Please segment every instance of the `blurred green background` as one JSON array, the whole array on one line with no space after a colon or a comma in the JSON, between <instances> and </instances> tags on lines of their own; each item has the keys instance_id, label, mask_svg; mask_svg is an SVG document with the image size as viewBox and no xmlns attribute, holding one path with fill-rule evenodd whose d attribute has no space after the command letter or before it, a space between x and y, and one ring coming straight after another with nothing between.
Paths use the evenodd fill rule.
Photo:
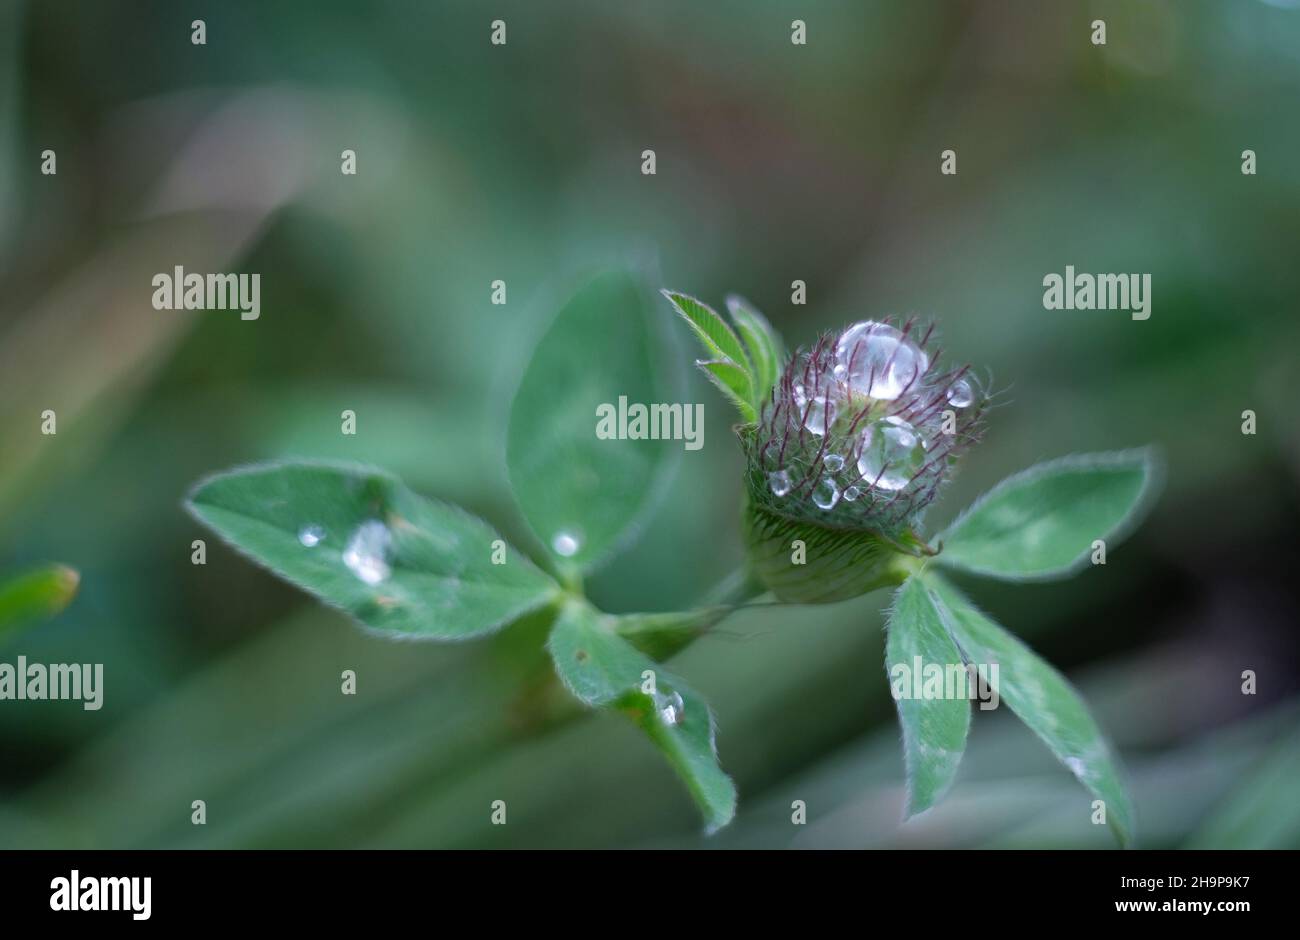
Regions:
<instances>
[{"instance_id":1,"label":"blurred green background","mask_svg":"<svg viewBox=\"0 0 1300 940\"><path fill-rule=\"evenodd\" d=\"M562 2L19 2L2 0L0 37L0 574L55 560L81 571L81 592L67 612L0 646L0 660L105 663L105 704L0 702L0 847L307 846L1109 847L1109 832L1088 822L1089 796L1010 713L977 714L959 782L941 807L902 827L902 751L882 664L881 593L836 606L739 613L672 663L716 708L720 758L741 789L736 823L706 840L688 795L650 744L618 716L595 715L542 731L519 713L519 670L540 641L525 629L473 646L382 642L234 554L185 515L179 501L195 478L236 464L287 455L353 458L392 469L417 490L463 504L522 541L502 462L506 407L531 343L576 269L624 252L656 252L665 284L719 304L727 290L747 295L795 346L847 321L910 311L937 317L952 356L990 369L1010 395L931 519L937 526L1000 477L1051 455L1159 443L1168 461L1167 488L1148 522L1101 567L1065 583L1008 587L962 581L975 600L1071 676L1117 744L1129 772L1143 846L1300 846L1297 352L1300 339L1300 9L1291 2ZM741 463L723 399L695 373L688 398L706 404L706 447L688 453L646 536L592 581L593 598L614 612L688 606L741 561L736 509ZM262 316L152 310L150 277L173 268L262 273ZM1152 316L1042 309L1042 277L1070 263L1080 271L1152 273ZM360 695L338 694L345 668L358 671ZM493 799L508 801L509 825L489 825ZM939 175L943 149L958 151L958 176ZM208 565L190 564L192 539L208 539ZM357 150L358 175L340 175L339 152ZM357 436L338 433L343 408L358 412ZM790 44L791 19L807 20L808 45ZM488 44L494 18L508 22L508 45ZM206 19L207 46L190 44L190 20ZM1107 46L1088 42L1094 18L1107 20ZM58 435L39 434L45 408L58 412ZM57 151L57 176L39 173L43 149ZM1257 151L1258 176L1240 173L1242 150ZM507 281L508 304L490 304L490 282ZM793 279L807 281L808 305L790 304ZM807 802L808 825L790 825L793 799ZM207 826L189 824L194 799L207 801ZM644 148L657 151L658 175L640 174ZM1241 695L1242 670L1258 673L1258 695ZM1258 413L1258 435L1240 433L1242 410Z\"/></svg>"}]
</instances>

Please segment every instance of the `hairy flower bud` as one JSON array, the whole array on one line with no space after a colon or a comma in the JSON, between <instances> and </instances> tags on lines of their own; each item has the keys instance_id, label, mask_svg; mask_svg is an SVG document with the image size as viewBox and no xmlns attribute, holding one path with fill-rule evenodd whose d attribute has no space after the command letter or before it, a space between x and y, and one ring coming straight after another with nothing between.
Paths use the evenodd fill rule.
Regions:
<instances>
[{"instance_id":1,"label":"hairy flower bud","mask_svg":"<svg viewBox=\"0 0 1300 940\"><path fill-rule=\"evenodd\" d=\"M967 366L946 370L938 367L939 352L932 348L933 329L909 320L902 324L863 320L837 335L823 336L812 348L795 353L766 399L756 424L740 434L746 451L750 536L760 573L777 594L793 599L839 599L878 583L870 563L884 562L899 550L916 555L928 551L915 532L925 512L949 477L959 453L979 438L989 398L983 385L975 381ZM801 532L835 549L820 556L821 564L833 564L847 583L832 590L824 572L786 572L779 585L772 580L789 561L764 566L764 551L789 554L788 543ZM821 580L813 592L780 589Z\"/></svg>"}]
</instances>

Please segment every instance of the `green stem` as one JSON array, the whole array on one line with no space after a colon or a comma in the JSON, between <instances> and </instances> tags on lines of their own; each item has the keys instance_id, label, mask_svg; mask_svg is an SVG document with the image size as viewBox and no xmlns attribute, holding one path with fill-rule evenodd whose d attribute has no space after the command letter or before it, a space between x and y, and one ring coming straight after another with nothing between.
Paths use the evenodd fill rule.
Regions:
<instances>
[{"instance_id":1,"label":"green stem","mask_svg":"<svg viewBox=\"0 0 1300 940\"><path fill-rule=\"evenodd\" d=\"M766 593L766 589L754 577L748 566L740 566L725 576L707 592L703 596L699 602L699 606L736 606Z\"/></svg>"},{"instance_id":2,"label":"green stem","mask_svg":"<svg viewBox=\"0 0 1300 940\"><path fill-rule=\"evenodd\" d=\"M913 575L918 574L925 569L928 559L927 555L920 557L900 552L894 555L886 567L886 573L893 585L900 585Z\"/></svg>"}]
</instances>

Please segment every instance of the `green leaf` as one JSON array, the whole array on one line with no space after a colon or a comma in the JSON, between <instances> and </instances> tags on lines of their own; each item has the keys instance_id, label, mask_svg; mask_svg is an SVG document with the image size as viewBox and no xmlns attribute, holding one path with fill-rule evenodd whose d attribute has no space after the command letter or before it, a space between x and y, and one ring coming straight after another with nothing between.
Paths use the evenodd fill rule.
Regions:
<instances>
[{"instance_id":1,"label":"green leaf","mask_svg":"<svg viewBox=\"0 0 1300 940\"><path fill-rule=\"evenodd\" d=\"M967 662L986 666L999 665L994 687L1011 710L1048 745L1054 754L1105 807L1106 820L1122 845L1130 844L1134 836L1134 813L1111 749L1080 695L1060 673L1035 654L1029 647L978 610L969 600L935 573L926 572L925 579L949 614L945 619L952 635Z\"/></svg>"},{"instance_id":2,"label":"green leaf","mask_svg":"<svg viewBox=\"0 0 1300 940\"><path fill-rule=\"evenodd\" d=\"M509 479L525 519L560 565L586 570L603 561L635 536L657 497L665 491L683 447L681 441L597 437L598 420L620 409L620 397L630 406L679 401L678 391L668 380L662 324L652 315L652 301L637 279L623 271L602 273L584 284L560 312L538 344L514 398L509 419L506 456Z\"/></svg>"},{"instance_id":3,"label":"green leaf","mask_svg":"<svg viewBox=\"0 0 1300 940\"><path fill-rule=\"evenodd\" d=\"M737 406L746 424L753 424L756 419L756 411L751 403L752 395L751 378L744 369L728 361L699 361L697 364L717 387Z\"/></svg>"},{"instance_id":4,"label":"green leaf","mask_svg":"<svg viewBox=\"0 0 1300 940\"><path fill-rule=\"evenodd\" d=\"M935 560L943 565L1005 580L1036 580L1067 576L1087 566L1096 540L1104 540L1109 551L1141 517L1157 487L1158 466L1150 449L1129 451L1072 456L1042 463L1005 479L968 508L948 529L937 537L944 548Z\"/></svg>"},{"instance_id":5,"label":"green leaf","mask_svg":"<svg viewBox=\"0 0 1300 940\"><path fill-rule=\"evenodd\" d=\"M899 588L888 616L886 666L903 730L908 795L906 813L910 817L936 805L951 785L964 752L970 721L970 705L965 661L949 634L943 605L919 578L911 577ZM936 690L927 684L927 673L937 673L941 682Z\"/></svg>"},{"instance_id":6,"label":"green leaf","mask_svg":"<svg viewBox=\"0 0 1300 940\"><path fill-rule=\"evenodd\" d=\"M748 373L754 371L738 337L724 319L708 305L687 295L663 289L662 293L691 327L712 358L728 360Z\"/></svg>"},{"instance_id":7,"label":"green leaf","mask_svg":"<svg viewBox=\"0 0 1300 940\"><path fill-rule=\"evenodd\" d=\"M756 412L760 411L771 390L778 382L784 361L784 351L781 339L765 317L738 295L729 295L726 299L728 310L749 353L753 366L753 404Z\"/></svg>"},{"instance_id":8,"label":"green leaf","mask_svg":"<svg viewBox=\"0 0 1300 940\"><path fill-rule=\"evenodd\" d=\"M35 621L50 618L61 612L71 601L77 592L80 578L77 570L61 565L47 565L14 577L0 585L0 639Z\"/></svg>"},{"instance_id":9,"label":"green leaf","mask_svg":"<svg viewBox=\"0 0 1300 940\"><path fill-rule=\"evenodd\" d=\"M416 496L391 475L371 468L345 463L287 462L240 468L202 480L188 497L187 509L244 555L321 600L343 610L371 629L408 638L463 639L495 631L558 597L559 587L481 520L456 507ZM504 564L493 564L494 553L505 558Z\"/></svg>"},{"instance_id":10,"label":"green leaf","mask_svg":"<svg viewBox=\"0 0 1300 940\"><path fill-rule=\"evenodd\" d=\"M614 707L629 715L666 756L691 793L705 817L707 831L711 833L731 822L735 812L736 792L733 782L719 767L714 740L714 719L707 703L684 682L658 665L617 634L618 618L601 614L581 601L572 601L562 609L547 645L560 678L576 697L591 707ZM649 673L653 673L654 695L644 692Z\"/></svg>"}]
</instances>

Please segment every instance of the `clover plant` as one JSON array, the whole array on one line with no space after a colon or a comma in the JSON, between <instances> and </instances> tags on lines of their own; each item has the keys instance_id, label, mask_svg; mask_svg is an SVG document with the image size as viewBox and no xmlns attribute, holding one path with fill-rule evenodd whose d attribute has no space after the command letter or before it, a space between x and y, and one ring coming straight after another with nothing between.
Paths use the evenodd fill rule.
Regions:
<instances>
[{"instance_id":1,"label":"clover plant","mask_svg":"<svg viewBox=\"0 0 1300 940\"><path fill-rule=\"evenodd\" d=\"M629 543L669 484L679 446L633 434L601 438L594 431L599 408L615 401L669 403L678 392L664 307L633 273L613 269L585 281L546 329L520 379L505 432L505 468L520 511L536 539L528 554L508 544L490 524L455 506L416 494L382 469L347 463L293 460L239 468L201 480L186 501L190 512L250 559L386 637L451 641L485 636L527 618L545 618L554 673L578 701L626 714L661 749L698 803L710 832L734 818L737 790L719 762L712 710L698 691L659 663L705 633L741 602L833 603L887 587L894 592L887 619L886 664L890 677L916 665L944 670L975 666L984 682L995 664L998 695L1102 804L1107 822L1124 845L1134 836L1133 811L1114 754L1077 692L1055 669L973 604L939 572L946 569L1003 580L1040 580L1074 575L1130 529L1154 489L1156 463L1146 449L1074 456L1039 464L1000 483L934 537L924 535L924 515L987 424L989 386L966 367L943 367L933 330L914 321L864 320L788 356L770 323L746 301L728 298L729 321L701 301L670 291L662 292L707 352L698 365L740 412L735 431L747 465L737 492L718 496L739 501L747 568L726 599L687 611L631 614L600 611L584 594L583 579ZM964 750L972 709L969 696L901 694L895 689L906 763L908 816L931 808L951 785Z\"/></svg>"}]
</instances>

